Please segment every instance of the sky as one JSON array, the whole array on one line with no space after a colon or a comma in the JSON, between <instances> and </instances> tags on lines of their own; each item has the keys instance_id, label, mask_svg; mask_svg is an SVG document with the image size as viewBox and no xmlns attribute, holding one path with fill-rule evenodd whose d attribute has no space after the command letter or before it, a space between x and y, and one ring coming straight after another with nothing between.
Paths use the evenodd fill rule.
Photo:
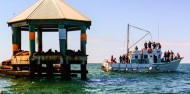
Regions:
<instances>
[{"instance_id":1,"label":"sky","mask_svg":"<svg viewBox=\"0 0 190 94\"><path fill-rule=\"evenodd\" d=\"M88 63L102 63L104 59L110 59L112 55L118 59L119 55L126 53L126 42L127 34L126 36L127 28L127 24L130 24L142 28L151 32L152 37L153 41L161 43L162 47L162 51L172 50L175 53L179 53L183 58L182 63L190 63L190 36L189 38L190 32L190 0L63 0L68 4L90 19L91 19L92 23L90 30L87 30L87 45ZM0 4L0 52L0 62L4 60L10 59L12 54L12 32L10 27L8 27L7 22L12 18L36 2L38 0L2 0ZM46 51L51 48L53 50L59 50L59 45L58 32L54 33L43 33L43 50ZM78 50L80 47L80 34L79 30L74 32L69 32L68 37L69 39L68 44L68 48L74 50ZM130 45L142 37L145 33L139 30L132 28L130 32ZM22 33L22 50L28 50L29 48L28 32L24 31ZM136 45L140 48L142 48L145 41L151 40L150 36L148 36Z\"/></svg>"}]
</instances>

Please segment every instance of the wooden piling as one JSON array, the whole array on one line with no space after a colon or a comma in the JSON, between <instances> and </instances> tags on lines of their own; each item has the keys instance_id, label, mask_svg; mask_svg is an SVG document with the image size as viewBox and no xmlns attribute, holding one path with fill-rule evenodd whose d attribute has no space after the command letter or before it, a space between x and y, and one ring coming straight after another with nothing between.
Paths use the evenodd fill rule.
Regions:
<instances>
[{"instance_id":1,"label":"wooden piling","mask_svg":"<svg viewBox=\"0 0 190 94\"><path fill-rule=\"evenodd\" d=\"M36 68L35 63L32 58L31 56L30 58L30 78L33 79L35 78L35 66Z\"/></svg>"},{"instance_id":2,"label":"wooden piling","mask_svg":"<svg viewBox=\"0 0 190 94\"><path fill-rule=\"evenodd\" d=\"M47 62L47 72L46 70L47 74L47 78L49 79L52 79L53 77L53 64L50 60L50 62Z\"/></svg>"},{"instance_id":3,"label":"wooden piling","mask_svg":"<svg viewBox=\"0 0 190 94\"><path fill-rule=\"evenodd\" d=\"M81 62L81 80L86 80L87 79L87 75L86 70L87 72L86 67L86 61L83 65Z\"/></svg>"}]
</instances>

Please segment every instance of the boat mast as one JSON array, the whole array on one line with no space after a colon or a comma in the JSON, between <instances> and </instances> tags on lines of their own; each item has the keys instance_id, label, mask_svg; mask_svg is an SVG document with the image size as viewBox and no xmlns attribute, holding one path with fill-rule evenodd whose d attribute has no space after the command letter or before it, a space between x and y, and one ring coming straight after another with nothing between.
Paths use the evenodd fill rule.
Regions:
<instances>
[{"instance_id":1,"label":"boat mast","mask_svg":"<svg viewBox=\"0 0 190 94\"><path fill-rule=\"evenodd\" d=\"M130 25L128 23L128 27L127 36L127 54L128 56L129 48L129 29Z\"/></svg>"}]
</instances>

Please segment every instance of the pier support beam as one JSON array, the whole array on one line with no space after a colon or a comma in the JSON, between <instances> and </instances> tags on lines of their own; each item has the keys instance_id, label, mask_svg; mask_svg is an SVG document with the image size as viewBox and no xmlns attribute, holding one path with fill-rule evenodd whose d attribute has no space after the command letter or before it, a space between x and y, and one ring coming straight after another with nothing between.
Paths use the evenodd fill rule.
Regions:
<instances>
[{"instance_id":1,"label":"pier support beam","mask_svg":"<svg viewBox=\"0 0 190 94\"><path fill-rule=\"evenodd\" d=\"M33 55L35 51L35 25L29 25L29 50L30 48L29 52L30 58L29 56L30 62L30 78L34 78L35 76L35 72L36 68L35 70L36 64L36 63L33 58Z\"/></svg>"},{"instance_id":2,"label":"pier support beam","mask_svg":"<svg viewBox=\"0 0 190 94\"><path fill-rule=\"evenodd\" d=\"M14 55L19 51L17 50L21 49L21 29L18 27L12 27L12 47L13 55Z\"/></svg>"},{"instance_id":3,"label":"pier support beam","mask_svg":"<svg viewBox=\"0 0 190 94\"><path fill-rule=\"evenodd\" d=\"M62 66L61 71L61 78L64 80L70 80L71 79L69 69L70 71L69 67L69 63L67 62L66 61L66 57L67 43L66 44L67 40L67 32L63 24L61 24L57 27L59 27L59 36L60 50L63 60L61 63L61 68Z\"/></svg>"},{"instance_id":4,"label":"pier support beam","mask_svg":"<svg viewBox=\"0 0 190 94\"><path fill-rule=\"evenodd\" d=\"M49 61L48 63L47 61L47 74L46 74L48 79L52 79L53 77L53 62Z\"/></svg>"},{"instance_id":5,"label":"pier support beam","mask_svg":"<svg viewBox=\"0 0 190 94\"><path fill-rule=\"evenodd\" d=\"M82 27L81 28L81 51L83 55L86 55L86 50L87 38L86 31L88 29L84 26ZM81 80L86 80L87 79L87 75L86 70L87 72L86 68L87 60L85 62L84 60L81 64Z\"/></svg>"},{"instance_id":6,"label":"pier support beam","mask_svg":"<svg viewBox=\"0 0 190 94\"><path fill-rule=\"evenodd\" d=\"M37 68L38 77L42 77L42 64L40 63L39 65L39 62L36 66Z\"/></svg>"},{"instance_id":7,"label":"pier support beam","mask_svg":"<svg viewBox=\"0 0 190 94\"><path fill-rule=\"evenodd\" d=\"M35 53L35 26L33 25L29 25L29 42L30 46L29 44L30 50L29 49L30 56L33 55L34 51Z\"/></svg>"},{"instance_id":8,"label":"pier support beam","mask_svg":"<svg viewBox=\"0 0 190 94\"><path fill-rule=\"evenodd\" d=\"M20 41L22 41L21 37L22 37L21 33L22 35L21 30L19 27L18 30L19 31L18 34L18 49L21 50L23 49L21 48L22 42Z\"/></svg>"},{"instance_id":9,"label":"pier support beam","mask_svg":"<svg viewBox=\"0 0 190 94\"><path fill-rule=\"evenodd\" d=\"M86 51L87 37L86 32L87 28L84 26L82 27L81 28L81 53L82 51L83 55L86 55Z\"/></svg>"},{"instance_id":10,"label":"pier support beam","mask_svg":"<svg viewBox=\"0 0 190 94\"><path fill-rule=\"evenodd\" d=\"M87 68L86 70L87 61L86 61L82 63L81 64L81 80L86 80L87 78Z\"/></svg>"},{"instance_id":11,"label":"pier support beam","mask_svg":"<svg viewBox=\"0 0 190 94\"><path fill-rule=\"evenodd\" d=\"M65 51L67 51L68 45L68 31L66 29L66 40L65 47Z\"/></svg>"},{"instance_id":12,"label":"pier support beam","mask_svg":"<svg viewBox=\"0 0 190 94\"><path fill-rule=\"evenodd\" d=\"M37 35L38 43L38 52L44 51L42 49L42 32L40 27L38 27Z\"/></svg>"}]
</instances>

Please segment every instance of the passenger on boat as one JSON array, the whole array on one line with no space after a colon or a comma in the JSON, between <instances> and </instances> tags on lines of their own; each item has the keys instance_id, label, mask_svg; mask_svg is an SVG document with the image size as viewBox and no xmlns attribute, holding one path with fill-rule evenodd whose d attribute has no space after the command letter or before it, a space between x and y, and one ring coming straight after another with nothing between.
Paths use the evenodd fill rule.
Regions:
<instances>
[{"instance_id":1,"label":"passenger on boat","mask_svg":"<svg viewBox=\"0 0 190 94\"><path fill-rule=\"evenodd\" d=\"M116 58L114 58L113 63L116 63Z\"/></svg>"},{"instance_id":2,"label":"passenger on boat","mask_svg":"<svg viewBox=\"0 0 190 94\"><path fill-rule=\"evenodd\" d=\"M167 54L168 55L166 51L164 53L164 61L167 61L167 56L168 58Z\"/></svg>"},{"instance_id":3,"label":"passenger on boat","mask_svg":"<svg viewBox=\"0 0 190 94\"><path fill-rule=\"evenodd\" d=\"M160 42L158 48L161 49L161 45Z\"/></svg>"},{"instance_id":4,"label":"passenger on boat","mask_svg":"<svg viewBox=\"0 0 190 94\"><path fill-rule=\"evenodd\" d=\"M171 54L169 50L168 49L167 55L168 53L167 57L168 55L167 59L169 60L167 60L169 63L170 59L170 56Z\"/></svg>"},{"instance_id":5,"label":"passenger on boat","mask_svg":"<svg viewBox=\"0 0 190 94\"><path fill-rule=\"evenodd\" d=\"M163 59L165 58L164 56L161 60L161 62L162 62L166 61Z\"/></svg>"},{"instance_id":6,"label":"passenger on boat","mask_svg":"<svg viewBox=\"0 0 190 94\"><path fill-rule=\"evenodd\" d=\"M123 61L123 63L127 62L125 60L125 53L122 57Z\"/></svg>"},{"instance_id":7,"label":"passenger on boat","mask_svg":"<svg viewBox=\"0 0 190 94\"><path fill-rule=\"evenodd\" d=\"M173 61L174 57L173 59L174 54L172 50L171 49L170 55L171 53L171 61Z\"/></svg>"},{"instance_id":8,"label":"passenger on boat","mask_svg":"<svg viewBox=\"0 0 190 94\"><path fill-rule=\"evenodd\" d=\"M152 43L149 41L148 46L150 49L152 44Z\"/></svg>"},{"instance_id":9,"label":"passenger on boat","mask_svg":"<svg viewBox=\"0 0 190 94\"><path fill-rule=\"evenodd\" d=\"M113 64L114 60L113 55L111 55L111 64Z\"/></svg>"},{"instance_id":10,"label":"passenger on boat","mask_svg":"<svg viewBox=\"0 0 190 94\"><path fill-rule=\"evenodd\" d=\"M138 47L136 45L135 50L136 51L138 51Z\"/></svg>"},{"instance_id":11,"label":"passenger on boat","mask_svg":"<svg viewBox=\"0 0 190 94\"><path fill-rule=\"evenodd\" d=\"M147 49L147 42L145 42L144 45L145 49Z\"/></svg>"},{"instance_id":12,"label":"passenger on boat","mask_svg":"<svg viewBox=\"0 0 190 94\"><path fill-rule=\"evenodd\" d=\"M155 48L156 50L156 43L154 41L152 45L154 50Z\"/></svg>"},{"instance_id":13,"label":"passenger on boat","mask_svg":"<svg viewBox=\"0 0 190 94\"><path fill-rule=\"evenodd\" d=\"M123 64L123 57L122 59L121 54L119 58L121 64L122 62Z\"/></svg>"},{"instance_id":14,"label":"passenger on boat","mask_svg":"<svg viewBox=\"0 0 190 94\"><path fill-rule=\"evenodd\" d=\"M125 63L128 63L129 59L127 54L126 53L125 59Z\"/></svg>"},{"instance_id":15,"label":"passenger on boat","mask_svg":"<svg viewBox=\"0 0 190 94\"><path fill-rule=\"evenodd\" d=\"M180 59L180 56L178 52L177 55L177 59Z\"/></svg>"}]
</instances>

